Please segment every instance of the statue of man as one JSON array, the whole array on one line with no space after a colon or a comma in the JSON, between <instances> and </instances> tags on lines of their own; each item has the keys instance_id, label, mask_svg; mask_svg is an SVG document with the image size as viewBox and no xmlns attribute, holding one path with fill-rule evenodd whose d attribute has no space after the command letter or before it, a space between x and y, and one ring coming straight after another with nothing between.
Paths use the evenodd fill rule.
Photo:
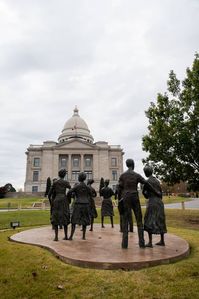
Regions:
<instances>
[{"instance_id":1,"label":"statue of man","mask_svg":"<svg viewBox=\"0 0 199 299\"><path fill-rule=\"evenodd\" d=\"M121 198L119 202L119 208L120 212L123 216L123 229L122 248L128 248L128 224L131 218L131 213L133 209L137 224L139 243L139 248L145 248L144 233L143 228L142 217L142 213L139 198L139 196L137 188L139 183L143 184L147 184L148 188L154 192L159 195L159 193L139 174L134 171L134 159L126 159L126 165L129 169L121 175L119 179L119 191Z\"/></svg>"},{"instance_id":2,"label":"statue of man","mask_svg":"<svg viewBox=\"0 0 199 299\"><path fill-rule=\"evenodd\" d=\"M120 212L123 216L123 229L122 248L128 248L128 224L130 220L132 209L133 209L137 224L139 243L140 248L144 248L145 246L142 218L142 213L139 198L137 187L139 183L144 184L145 180L142 176L134 171L134 159L126 159L126 165L129 169L121 175L119 179L119 192L121 195L121 199L119 202L119 206Z\"/></svg>"}]
</instances>

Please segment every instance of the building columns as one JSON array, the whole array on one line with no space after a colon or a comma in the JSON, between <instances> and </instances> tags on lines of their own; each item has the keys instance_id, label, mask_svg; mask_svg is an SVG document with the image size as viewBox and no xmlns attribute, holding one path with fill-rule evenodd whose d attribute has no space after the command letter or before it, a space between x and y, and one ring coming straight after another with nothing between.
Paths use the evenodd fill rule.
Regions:
<instances>
[{"instance_id":1,"label":"building columns","mask_svg":"<svg viewBox=\"0 0 199 299\"><path fill-rule=\"evenodd\" d=\"M68 180L69 182L72 178L72 167L71 154L69 154L68 157Z\"/></svg>"},{"instance_id":2,"label":"building columns","mask_svg":"<svg viewBox=\"0 0 199 299\"><path fill-rule=\"evenodd\" d=\"M83 172L84 170L84 156L85 155L81 154L81 160L80 164L81 162L80 167L80 171Z\"/></svg>"}]
</instances>

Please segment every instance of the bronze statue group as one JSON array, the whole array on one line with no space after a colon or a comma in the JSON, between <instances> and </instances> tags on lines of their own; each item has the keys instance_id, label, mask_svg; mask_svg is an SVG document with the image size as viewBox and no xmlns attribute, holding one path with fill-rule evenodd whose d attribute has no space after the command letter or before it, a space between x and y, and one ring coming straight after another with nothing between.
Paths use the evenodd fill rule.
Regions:
<instances>
[{"instance_id":1,"label":"bronze statue group","mask_svg":"<svg viewBox=\"0 0 199 299\"><path fill-rule=\"evenodd\" d=\"M104 217L109 216L112 228L114 227L113 219L114 213L112 198L113 194L118 200L118 208L120 216L120 230L122 233L122 248L128 248L128 233L133 231L132 209L136 219L139 243L139 248L153 247L152 240L152 234L160 234L160 241L155 245L165 246L164 235L167 232L165 220L164 205L162 199L162 191L159 181L154 177L152 168L148 165L144 167L144 173L148 179L145 179L139 174L134 171L134 161L128 158L126 161L127 170L120 176L115 193L109 186L109 180L105 180L103 188L100 188L100 196L102 197L101 214L101 227L104 228ZM93 231L93 227L94 219L98 216L95 204L96 191L92 186L94 180L89 179L86 184L86 174L82 171L78 177L78 181L72 189L69 182L64 179L66 173L66 169L61 169L58 174L60 179L54 179L48 195L51 207L51 220L52 226L55 232L55 236L54 241L58 241L59 226L64 227L64 240L72 240L76 229L76 225L81 226L82 234L82 239L86 240L86 232L87 226L90 226L90 231ZM146 210L144 218L144 225L142 219L142 212L139 198L138 187L138 183L142 184L142 191L144 196L147 200ZM145 245L144 234L144 230L148 232L149 242ZM71 224L70 234L68 234L68 225Z\"/></svg>"}]
</instances>

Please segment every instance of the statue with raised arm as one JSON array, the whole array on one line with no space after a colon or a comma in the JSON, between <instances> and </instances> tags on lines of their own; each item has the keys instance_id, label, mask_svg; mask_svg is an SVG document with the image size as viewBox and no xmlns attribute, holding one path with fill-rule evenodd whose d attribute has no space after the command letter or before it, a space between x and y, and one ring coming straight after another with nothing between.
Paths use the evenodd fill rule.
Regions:
<instances>
[{"instance_id":1,"label":"statue with raised arm","mask_svg":"<svg viewBox=\"0 0 199 299\"><path fill-rule=\"evenodd\" d=\"M160 192L160 196L159 196L149 189L147 184L144 185L143 190L143 195L148 199L147 206L144 218L144 230L148 232L149 240L148 244L146 244L146 247L153 247L152 242L152 235L155 234L160 234L161 238L159 242L155 244L161 246L165 246L164 238L164 234L167 232L165 220L164 205L162 199L162 190L159 182L153 175L153 168L148 165L144 167L144 172L147 178L148 178L147 182L155 189Z\"/></svg>"},{"instance_id":2,"label":"statue with raised arm","mask_svg":"<svg viewBox=\"0 0 199 299\"><path fill-rule=\"evenodd\" d=\"M91 196L90 204L90 208L91 224L90 231L93 231L93 228L94 218L98 218L96 217L98 216L95 204L95 199L94 199L97 195L96 191L95 190L92 186L92 185L94 182L94 180L92 179L88 179L87 184L88 187L90 188L92 197Z\"/></svg>"}]
</instances>

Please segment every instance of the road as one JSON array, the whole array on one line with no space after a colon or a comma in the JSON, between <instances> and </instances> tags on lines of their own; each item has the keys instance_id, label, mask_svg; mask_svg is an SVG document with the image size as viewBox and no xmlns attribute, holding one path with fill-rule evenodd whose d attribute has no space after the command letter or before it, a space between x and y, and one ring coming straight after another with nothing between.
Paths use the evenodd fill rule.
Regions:
<instances>
[{"instance_id":1,"label":"road","mask_svg":"<svg viewBox=\"0 0 199 299\"><path fill-rule=\"evenodd\" d=\"M185 209L199 209L199 198L195 198L191 201L184 202ZM164 205L167 210L167 208L170 209L182 209L182 204L180 203L174 203L172 204L166 204Z\"/></svg>"}]
</instances>

